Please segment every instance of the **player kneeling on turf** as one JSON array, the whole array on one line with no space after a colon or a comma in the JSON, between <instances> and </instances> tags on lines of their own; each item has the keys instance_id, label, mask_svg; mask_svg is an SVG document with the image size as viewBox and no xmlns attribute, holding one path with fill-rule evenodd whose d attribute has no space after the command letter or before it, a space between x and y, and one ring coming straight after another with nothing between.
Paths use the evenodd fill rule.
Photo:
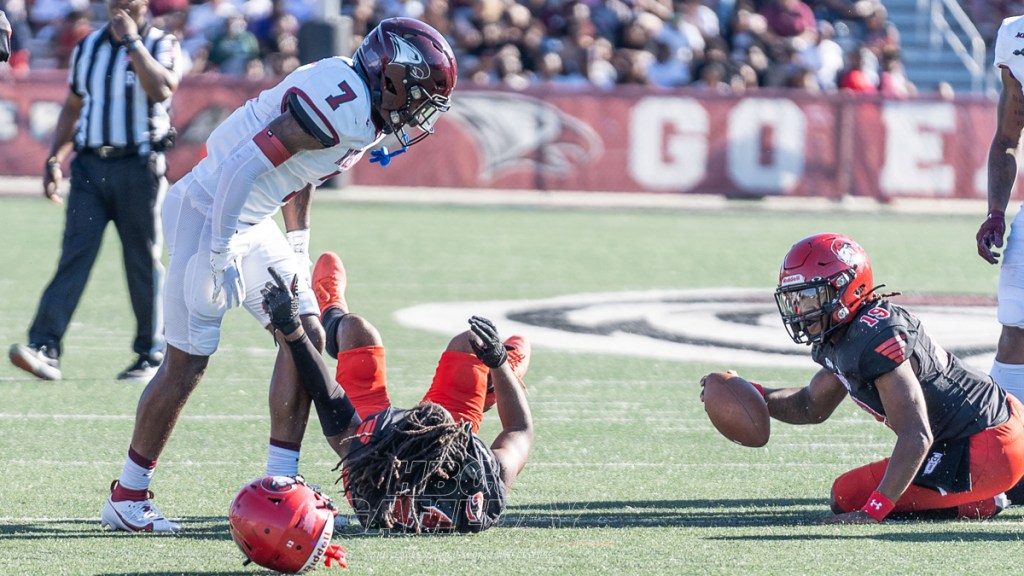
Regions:
<instances>
[{"instance_id":1,"label":"player kneeling on turf","mask_svg":"<svg viewBox=\"0 0 1024 576\"><path fill-rule=\"evenodd\" d=\"M530 347L525 339L516 335L503 341L491 321L477 317L469 319L470 329L453 337L442 355L432 383L421 403L412 409L395 409L388 398L383 341L376 329L367 319L349 312L344 296L346 277L341 259L328 252L319 259L313 273L313 285L327 334L327 351L338 360L336 381L330 378L321 356L309 344L298 321L296 296L273 271L276 281L264 287L264 306L281 340L291 348L303 385L313 399L327 440L347 451L340 464L347 496L364 528L413 532L478 532L494 525L505 508L507 491L527 462L533 439L532 419L522 379L528 367ZM489 447L476 434L483 417L490 385L503 429Z\"/></svg>"},{"instance_id":2,"label":"player kneeling on turf","mask_svg":"<svg viewBox=\"0 0 1024 576\"><path fill-rule=\"evenodd\" d=\"M812 359L822 367L803 388L760 389L771 417L790 424L817 424L827 419L846 395L898 435L891 457L847 472L833 482L830 506L836 515L824 519L824 523L875 523L891 515L903 518L987 518L999 513L1008 502L1004 494L1024 478L1024 405L1006 393L987 375L971 368L933 342L917 318L876 291L869 257L855 241L839 234L819 234L796 242L784 259L775 296L784 324L795 342L810 344Z\"/></svg>"}]
</instances>

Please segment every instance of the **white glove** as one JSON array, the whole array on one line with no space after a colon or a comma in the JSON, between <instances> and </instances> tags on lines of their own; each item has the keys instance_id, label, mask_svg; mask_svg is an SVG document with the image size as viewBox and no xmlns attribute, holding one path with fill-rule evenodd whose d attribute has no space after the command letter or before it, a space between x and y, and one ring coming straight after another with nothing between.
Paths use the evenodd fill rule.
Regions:
<instances>
[{"instance_id":1,"label":"white glove","mask_svg":"<svg viewBox=\"0 0 1024 576\"><path fill-rule=\"evenodd\" d=\"M297 273L301 284L307 287L311 287L311 269L313 264L309 255L309 247L310 229L300 229L286 232L286 237L295 255L297 266Z\"/></svg>"},{"instance_id":2,"label":"white glove","mask_svg":"<svg viewBox=\"0 0 1024 576\"><path fill-rule=\"evenodd\" d=\"M210 264L214 282L212 297L213 302L217 300L223 287L228 308L238 306L242 303L245 293L244 282L238 268L237 257L230 252L210 252Z\"/></svg>"}]
</instances>

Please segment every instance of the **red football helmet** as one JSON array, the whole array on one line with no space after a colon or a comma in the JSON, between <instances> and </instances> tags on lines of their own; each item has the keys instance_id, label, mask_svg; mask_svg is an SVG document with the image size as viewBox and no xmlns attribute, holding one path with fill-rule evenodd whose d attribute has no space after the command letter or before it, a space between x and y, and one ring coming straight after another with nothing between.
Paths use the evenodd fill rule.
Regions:
<instances>
[{"instance_id":1,"label":"red football helmet","mask_svg":"<svg viewBox=\"0 0 1024 576\"><path fill-rule=\"evenodd\" d=\"M242 488L231 503L229 514L230 531L234 541L249 560L264 567L286 573L298 573L313 570L328 550L333 532L335 511L330 499L306 485L302 477L267 476L249 483Z\"/></svg>"},{"instance_id":2,"label":"red football helmet","mask_svg":"<svg viewBox=\"0 0 1024 576\"><path fill-rule=\"evenodd\" d=\"M850 238L839 234L823 233L800 240L788 252L782 265L775 297L783 321L793 340L798 343L818 343L852 318L874 289L872 270L869 258L863 248Z\"/></svg>"},{"instance_id":3,"label":"red football helmet","mask_svg":"<svg viewBox=\"0 0 1024 576\"><path fill-rule=\"evenodd\" d=\"M429 25L411 18L397 17L384 20L368 34L352 58L364 74L368 83L376 123L385 134L394 133L405 146L411 145L433 133L437 119L450 108L449 99L456 83L457 67L453 51L443 36ZM406 126L417 128L422 132L411 138L405 131Z\"/></svg>"}]
</instances>

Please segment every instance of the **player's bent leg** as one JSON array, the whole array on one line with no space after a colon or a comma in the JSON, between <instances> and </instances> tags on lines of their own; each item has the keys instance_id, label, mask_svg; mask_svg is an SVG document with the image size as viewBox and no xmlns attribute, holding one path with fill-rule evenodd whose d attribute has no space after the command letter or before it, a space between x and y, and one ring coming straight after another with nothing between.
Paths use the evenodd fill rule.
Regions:
<instances>
[{"instance_id":1,"label":"player's bent leg","mask_svg":"<svg viewBox=\"0 0 1024 576\"><path fill-rule=\"evenodd\" d=\"M855 511L863 507L877 487L883 476L888 463L888 458L849 471L836 478L831 489L830 508L834 513L839 514Z\"/></svg>"},{"instance_id":2,"label":"player's bent leg","mask_svg":"<svg viewBox=\"0 0 1024 576\"><path fill-rule=\"evenodd\" d=\"M931 519L954 518L977 519L993 517L1009 504L1004 493L1020 481L1024 474L1024 405L1011 395L1008 399L1011 415L1005 423L984 430L970 437L970 473L972 481L970 491L943 494L935 490L912 484L897 501L890 517L905 519ZM832 508L837 514L859 509L877 486L884 474L888 460L883 460L851 471L837 478L832 488Z\"/></svg>"},{"instance_id":3,"label":"player's bent leg","mask_svg":"<svg viewBox=\"0 0 1024 576\"><path fill-rule=\"evenodd\" d=\"M359 417L363 419L390 406L391 402L387 391L385 351L380 333L373 324L360 315L348 313L332 318L327 314L325 347L330 351L332 347L337 350L337 354L331 354L338 359L335 380L344 390L355 408ZM328 313L340 310L335 307L327 310Z\"/></svg>"},{"instance_id":4,"label":"player's bent leg","mask_svg":"<svg viewBox=\"0 0 1024 576\"><path fill-rule=\"evenodd\" d=\"M369 416L385 409L392 405L387 390L385 351L383 346L363 346L343 351L338 354L336 381L344 390L360 418L365 420Z\"/></svg>"},{"instance_id":5,"label":"player's bent leg","mask_svg":"<svg viewBox=\"0 0 1024 576\"><path fill-rule=\"evenodd\" d=\"M437 366L432 383L422 401L436 403L448 410L457 422L470 422L476 433L483 418L484 404L488 384L489 370L474 354L469 339L469 331L458 334L451 339Z\"/></svg>"}]
</instances>

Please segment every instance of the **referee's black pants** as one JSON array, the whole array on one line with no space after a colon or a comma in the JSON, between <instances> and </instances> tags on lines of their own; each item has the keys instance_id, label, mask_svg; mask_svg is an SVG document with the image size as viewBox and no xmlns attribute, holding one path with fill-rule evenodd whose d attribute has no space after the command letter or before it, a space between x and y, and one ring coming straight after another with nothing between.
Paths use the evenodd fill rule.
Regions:
<instances>
[{"instance_id":1,"label":"referee's black pants","mask_svg":"<svg viewBox=\"0 0 1024 576\"><path fill-rule=\"evenodd\" d=\"M60 353L62 340L82 294L98 254L107 224L113 220L121 241L130 300L137 323L133 349L136 354L151 355L164 352L161 294L164 270L161 261L163 240L159 212L166 186L164 156L159 153L105 159L89 153L78 153L71 164L71 178L61 256L56 273L44 292L29 334L29 343L48 346Z\"/></svg>"}]
</instances>

